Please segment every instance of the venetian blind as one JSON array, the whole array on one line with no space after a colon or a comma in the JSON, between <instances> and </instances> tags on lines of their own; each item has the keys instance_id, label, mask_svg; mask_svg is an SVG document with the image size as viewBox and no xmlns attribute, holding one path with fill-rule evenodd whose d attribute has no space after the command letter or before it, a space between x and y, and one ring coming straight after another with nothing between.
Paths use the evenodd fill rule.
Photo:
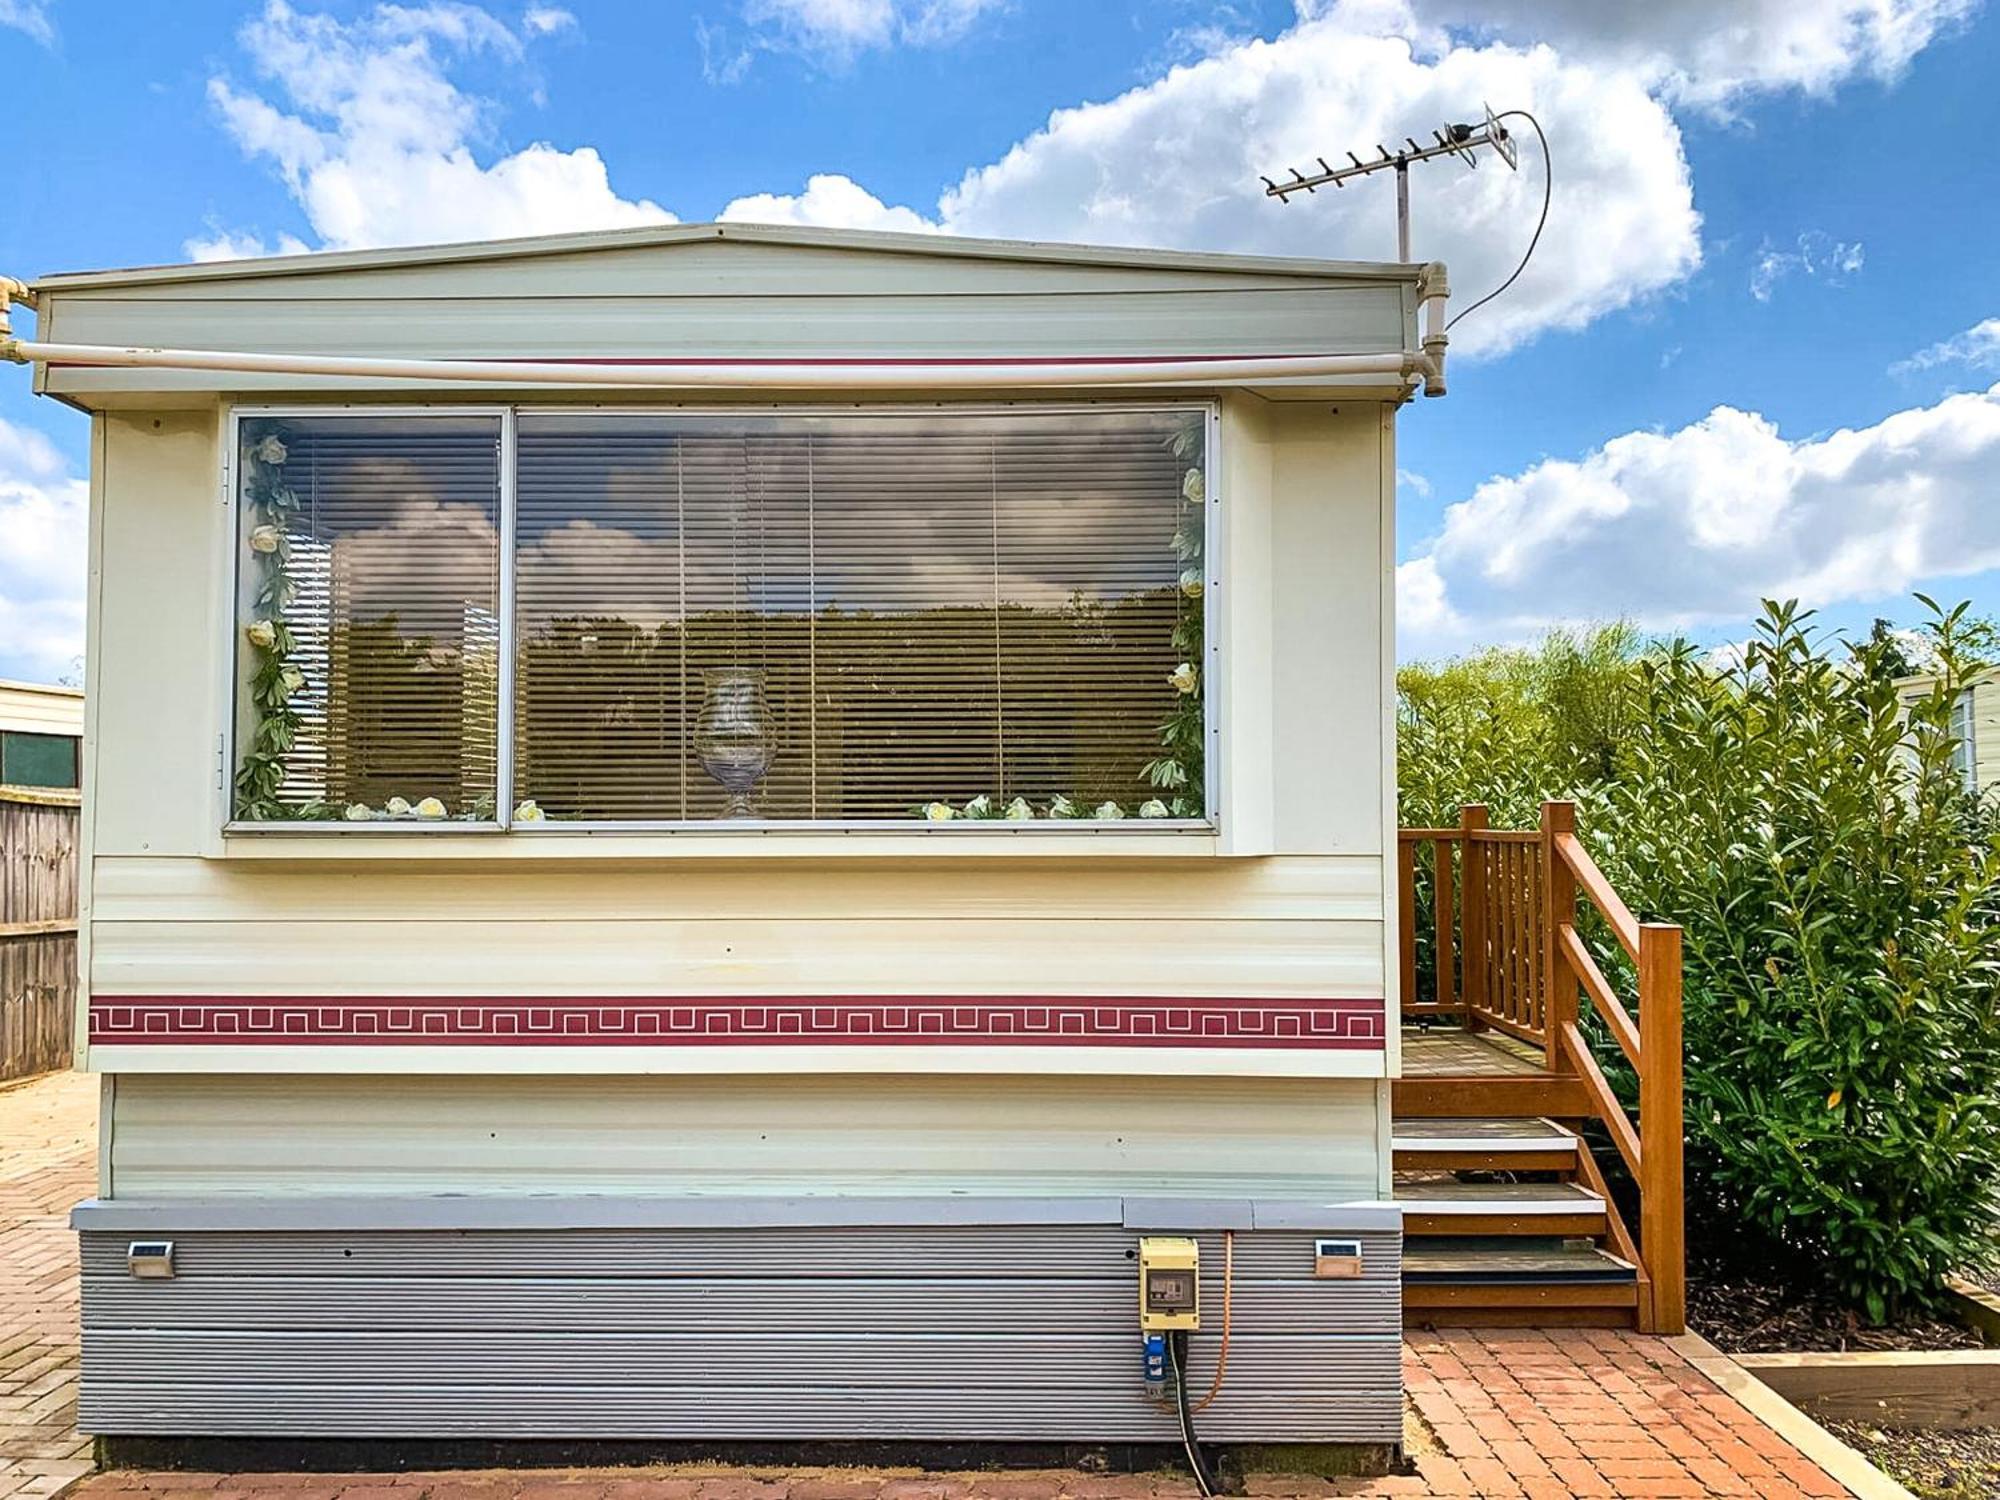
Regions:
<instances>
[{"instance_id":1,"label":"venetian blind","mask_svg":"<svg viewBox=\"0 0 2000 1500\"><path fill-rule=\"evenodd\" d=\"M1085 809L1116 801L1129 816L1153 793L1141 770L1160 753L1161 727L1177 709L1175 631L1190 603L1175 546L1190 448L1199 462L1200 413L1078 411L1062 413L736 416L523 413L518 421L516 790L551 818L678 821L749 815L768 820L906 820L925 804L1025 798L1040 816L1059 795ZM754 723L765 769L735 806L704 751L705 721Z\"/></svg>"},{"instance_id":2,"label":"venetian blind","mask_svg":"<svg viewBox=\"0 0 2000 1500\"><path fill-rule=\"evenodd\" d=\"M396 415L269 418L246 424L242 458L243 518L239 750L252 755L260 743L252 727L274 711L255 700L258 673L295 671L297 685L281 703L293 726L278 797L286 805L334 816L400 816L434 797L444 818L492 818L495 806L498 736L500 423L493 417ZM274 645L259 644L259 622L277 622L284 631ZM282 534L276 549L258 544L260 525Z\"/></svg>"}]
</instances>

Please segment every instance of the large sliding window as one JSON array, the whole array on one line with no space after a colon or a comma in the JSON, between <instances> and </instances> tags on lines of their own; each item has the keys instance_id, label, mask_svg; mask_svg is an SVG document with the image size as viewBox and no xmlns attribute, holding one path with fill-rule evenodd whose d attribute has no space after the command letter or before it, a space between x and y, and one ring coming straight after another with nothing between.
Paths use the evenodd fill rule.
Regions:
<instances>
[{"instance_id":1,"label":"large sliding window","mask_svg":"<svg viewBox=\"0 0 2000 1500\"><path fill-rule=\"evenodd\" d=\"M1081 407L994 412L888 409L821 414L528 409L515 416L246 417L242 425L243 590L237 816L242 821L496 821L522 829L567 824L948 823L1206 819L1206 409ZM499 533L511 508L512 575L501 579ZM503 494L501 445L513 432L512 494Z\"/></svg>"}]
</instances>

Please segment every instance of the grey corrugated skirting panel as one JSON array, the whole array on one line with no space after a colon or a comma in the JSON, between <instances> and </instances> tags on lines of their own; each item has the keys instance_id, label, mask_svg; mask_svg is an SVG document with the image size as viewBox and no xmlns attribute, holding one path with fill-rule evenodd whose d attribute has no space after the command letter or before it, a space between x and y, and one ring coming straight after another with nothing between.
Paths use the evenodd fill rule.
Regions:
<instances>
[{"instance_id":1,"label":"grey corrugated skirting panel","mask_svg":"<svg viewBox=\"0 0 2000 1500\"><path fill-rule=\"evenodd\" d=\"M1192 1336L1190 1389L1208 1391L1222 1338L1224 1246L1215 1200L1192 1201L1179 1225L1170 1200L1112 1200L1022 1218L1018 1199L983 1217L972 1199L939 1213L903 1205L868 1215L708 1209L678 1223L656 1209L618 1215L600 1205L561 1221L602 1227L445 1227L430 1214L374 1208L338 1228L322 1203L257 1204L256 1227L215 1227L214 1205L186 1205L182 1223L163 1205L88 1204L77 1216L83 1231L84 1365L80 1426L109 1436L1174 1442L1175 1421L1143 1394L1134 1256L1141 1232L1190 1232L1201 1245L1203 1328ZM1199 1418L1203 1438L1218 1442L1396 1443L1401 1439L1400 1236L1392 1211L1303 1205L1246 1205L1235 1233L1230 1346L1223 1390ZM1330 1234L1360 1241L1364 1274L1353 1280L1314 1277L1314 1240ZM127 1246L139 1234L175 1241L173 1280L137 1279L127 1272ZM468 1200L428 1200L441 1218Z\"/></svg>"}]
</instances>

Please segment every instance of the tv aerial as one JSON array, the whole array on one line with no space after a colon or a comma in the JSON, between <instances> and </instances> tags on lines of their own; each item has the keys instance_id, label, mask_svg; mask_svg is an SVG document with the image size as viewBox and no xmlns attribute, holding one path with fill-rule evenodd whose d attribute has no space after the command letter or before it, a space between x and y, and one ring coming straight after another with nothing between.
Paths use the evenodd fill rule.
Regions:
<instances>
[{"instance_id":1,"label":"tv aerial","mask_svg":"<svg viewBox=\"0 0 2000 1500\"><path fill-rule=\"evenodd\" d=\"M1287 203L1295 193L1315 193L1323 186L1341 187L1349 180L1391 169L1396 173L1398 261L1411 262L1410 232L1409 169L1412 164L1441 156L1454 156L1476 170L1479 148L1490 147L1510 169L1518 170L1519 156L1517 142L1489 105L1484 107L1484 121L1478 125L1451 123L1432 131L1433 143L1425 145L1406 135L1404 146L1393 153L1378 143L1376 160L1364 160L1350 150L1347 166L1334 167L1323 157L1316 158L1320 171L1308 175L1292 167L1290 181L1262 177L1267 196Z\"/></svg>"}]
</instances>

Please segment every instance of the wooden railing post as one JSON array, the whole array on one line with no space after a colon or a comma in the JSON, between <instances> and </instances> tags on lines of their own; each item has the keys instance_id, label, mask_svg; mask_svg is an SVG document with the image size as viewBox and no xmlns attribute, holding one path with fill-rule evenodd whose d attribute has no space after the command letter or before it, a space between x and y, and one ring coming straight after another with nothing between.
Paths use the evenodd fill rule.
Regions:
<instances>
[{"instance_id":1,"label":"wooden railing post","mask_svg":"<svg viewBox=\"0 0 2000 1500\"><path fill-rule=\"evenodd\" d=\"M1672 924L1649 923L1641 925L1638 958L1640 1058L1639 1079L1639 1132L1641 1141L1640 1248L1652 1281L1652 1308L1647 1331L1674 1335L1685 1331L1685 1264L1683 1184L1683 1078L1681 930Z\"/></svg>"},{"instance_id":2,"label":"wooden railing post","mask_svg":"<svg viewBox=\"0 0 2000 1500\"><path fill-rule=\"evenodd\" d=\"M1466 1028L1471 1031L1490 1005L1489 977L1490 965L1487 930L1488 902L1485 875L1484 846L1476 843L1473 835L1488 828L1488 808L1482 804L1462 805L1460 815L1460 929L1462 953L1461 986L1466 1008Z\"/></svg>"},{"instance_id":3,"label":"wooden railing post","mask_svg":"<svg viewBox=\"0 0 2000 1500\"><path fill-rule=\"evenodd\" d=\"M1561 925L1575 922L1577 897L1575 877L1556 845L1558 837L1575 833L1575 803L1566 801L1546 801L1541 807L1540 846L1542 898L1540 944L1544 993L1542 999L1546 1032L1545 1066L1550 1072L1563 1071L1562 1044L1563 1027L1579 1020L1579 989L1559 936Z\"/></svg>"}]
</instances>

